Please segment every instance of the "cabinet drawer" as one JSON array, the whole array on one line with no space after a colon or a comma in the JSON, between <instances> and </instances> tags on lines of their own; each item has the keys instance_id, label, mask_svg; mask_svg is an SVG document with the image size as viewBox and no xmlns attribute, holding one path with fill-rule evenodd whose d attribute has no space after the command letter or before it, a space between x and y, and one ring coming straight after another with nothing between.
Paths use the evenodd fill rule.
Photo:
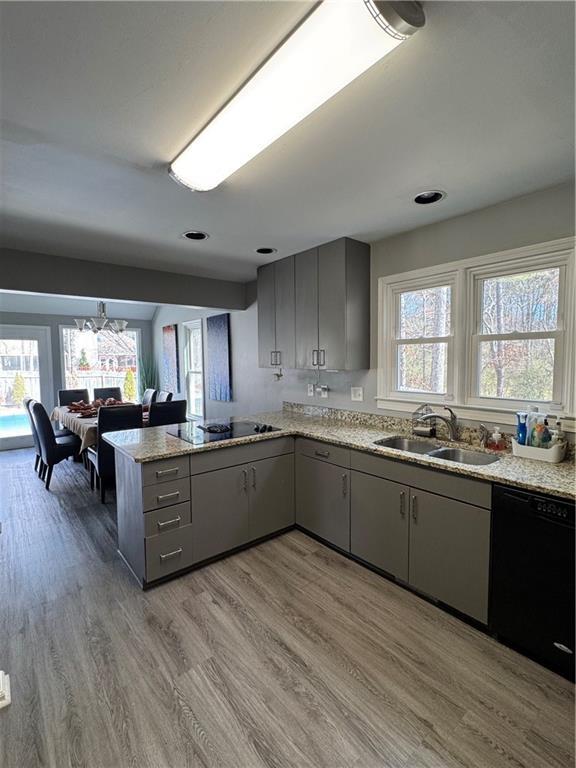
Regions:
<instances>
[{"instance_id":1,"label":"cabinet drawer","mask_svg":"<svg viewBox=\"0 0 576 768\"><path fill-rule=\"evenodd\" d=\"M173 531L190 523L191 518L190 501L145 513L145 526L144 530L146 538L160 534Z\"/></svg>"},{"instance_id":2,"label":"cabinet drawer","mask_svg":"<svg viewBox=\"0 0 576 768\"><path fill-rule=\"evenodd\" d=\"M326 443L305 438L299 438L296 442L296 453L347 468L350 466L350 450L342 447Z\"/></svg>"},{"instance_id":3,"label":"cabinet drawer","mask_svg":"<svg viewBox=\"0 0 576 768\"><path fill-rule=\"evenodd\" d=\"M145 539L146 557L146 581L150 582L192 565L192 544L193 538L192 525L186 525L181 528L173 531L164 533Z\"/></svg>"},{"instance_id":4,"label":"cabinet drawer","mask_svg":"<svg viewBox=\"0 0 576 768\"><path fill-rule=\"evenodd\" d=\"M294 437L275 437L271 436L265 439L261 439L252 443L215 449L199 453L191 457L191 474L195 475L244 464L276 456L294 452Z\"/></svg>"},{"instance_id":5,"label":"cabinet drawer","mask_svg":"<svg viewBox=\"0 0 576 768\"><path fill-rule=\"evenodd\" d=\"M190 475L190 460L188 456L182 456L169 459L142 464L142 485L147 486L176 480Z\"/></svg>"},{"instance_id":6,"label":"cabinet drawer","mask_svg":"<svg viewBox=\"0 0 576 768\"><path fill-rule=\"evenodd\" d=\"M151 510L174 505L190 500L190 478L184 478L184 479L161 483L156 485L143 487L143 508L145 512Z\"/></svg>"}]
</instances>

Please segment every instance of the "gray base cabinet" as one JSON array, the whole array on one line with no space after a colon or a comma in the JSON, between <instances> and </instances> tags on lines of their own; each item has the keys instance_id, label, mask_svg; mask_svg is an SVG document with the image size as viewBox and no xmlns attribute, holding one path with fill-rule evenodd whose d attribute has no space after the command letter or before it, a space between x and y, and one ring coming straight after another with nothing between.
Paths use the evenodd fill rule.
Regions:
<instances>
[{"instance_id":1,"label":"gray base cabinet","mask_svg":"<svg viewBox=\"0 0 576 768\"><path fill-rule=\"evenodd\" d=\"M249 539L253 540L294 525L295 519L294 476L294 454L261 460L250 466L249 515Z\"/></svg>"},{"instance_id":2,"label":"gray base cabinet","mask_svg":"<svg viewBox=\"0 0 576 768\"><path fill-rule=\"evenodd\" d=\"M296 454L296 523L345 551L350 551L350 510L349 493L350 473L348 469L302 455Z\"/></svg>"},{"instance_id":3,"label":"gray base cabinet","mask_svg":"<svg viewBox=\"0 0 576 768\"><path fill-rule=\"evenodd\" d=\"M408 511L410 488L381 478L353 471L351 478L351 533L350 552L402 581L408 581L409 516Z\"/></svg>"},{"instance_id":4,"label":"gray base cabinet","mask_svg":"<svg viewBox=\"0 0 576 768\"><path fill-rule=\"evenodd\" d=\"M193 559L195 563L210 558L248 542L249 538L248 468L244 465L193 476L191 480L192 508L192 524L194 532L193 551Z\"/></svg>"},{"instance_id":5,"label":"gray base cabinet","mask_svg":"<svg viewBox=\"0 0 576 768\"><path fill-rule=\"evenodd\" d=\"M436 495L412 489L410 495L410 528L409 583L417 589L440 600L483 623L487 623L489 575L490 511L475 506Z\"/></svg>"}]
</instances>

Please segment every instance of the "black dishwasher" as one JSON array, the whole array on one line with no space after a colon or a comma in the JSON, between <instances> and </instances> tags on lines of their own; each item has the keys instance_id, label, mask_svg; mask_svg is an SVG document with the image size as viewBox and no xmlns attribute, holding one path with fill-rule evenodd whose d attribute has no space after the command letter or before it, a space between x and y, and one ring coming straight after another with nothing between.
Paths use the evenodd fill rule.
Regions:
<instances>
[{"instance_id":1,"label":"black dishwasher","mask_svg":"<svg viewBox=\"0 0 576 768\"><path fill-rule=\"evenodd\" d=\"M574 636L575 608L574 604L575 554L574 536L575 506L571 501L514 490L501 486L494 486L491 544L491 577L489 623L490 631L501 640L569 679L574 679Z\"/></svg>"}]
</instances>

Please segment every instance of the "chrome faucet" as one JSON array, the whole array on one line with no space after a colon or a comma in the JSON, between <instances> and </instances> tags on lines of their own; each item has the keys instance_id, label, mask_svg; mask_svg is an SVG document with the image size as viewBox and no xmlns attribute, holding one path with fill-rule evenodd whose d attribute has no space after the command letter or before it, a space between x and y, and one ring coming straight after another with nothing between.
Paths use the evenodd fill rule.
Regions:
<instances>
[{"instance_id":1,"label":"chrome faucet","mask_svg":"<svg viewBox=\"0 0 576 768\"><path fill-rule=\"evenodd\" d=\"M449 418L433 412L425 414L417 419L418 424L434 419L438 419L444 422L448 428L449 438L450 442L458 439L458 424L457 417L453 410L449 406L444 406L444 410L448 410L450 414Z\"/></svg>"}]
</instances>

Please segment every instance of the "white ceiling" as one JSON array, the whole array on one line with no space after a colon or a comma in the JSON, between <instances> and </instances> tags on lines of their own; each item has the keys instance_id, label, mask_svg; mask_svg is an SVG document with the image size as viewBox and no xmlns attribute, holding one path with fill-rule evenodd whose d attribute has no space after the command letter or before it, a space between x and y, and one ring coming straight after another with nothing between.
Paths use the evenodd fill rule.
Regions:
<instances>
[{"instance_id":1,"label":"white ceiling","mask_svg":"<svg viewBox=\"0 0 576 768\"><path fill-rule=\"evenodd\" d=\"M0 291L0 311L14 313L19 313L49 315L59 315L75 317L92 317L96 315L98 299L89 299L40 294L9 292ZM142 320L152 320L158 305L136 302L120 302L106 301L107 316L113 319Z\"/></svg>"},{"instance_id":2,"label":"white ceiling","mask_svg":"<svg viewBox=\"0 0 576 768\"><path fill-rule=\"evenodd\" d=\"M257 265L269 260L252 252L261 245L278 247L277 258L345 234L371 241L568 180L574 170L574 5L570 2L426 2L427 26L211 193L192 193L173 182L166 173L169 162L309 9L307 2L4 2L1 8L3 245L87 259L241 280L253 279ZM410 202L415 192L431 187L447 190L447 200L425 209ZM191 228L207 230L212 237L201 244L183 241L179 233Z\"/></svg>"}]
</instances>

